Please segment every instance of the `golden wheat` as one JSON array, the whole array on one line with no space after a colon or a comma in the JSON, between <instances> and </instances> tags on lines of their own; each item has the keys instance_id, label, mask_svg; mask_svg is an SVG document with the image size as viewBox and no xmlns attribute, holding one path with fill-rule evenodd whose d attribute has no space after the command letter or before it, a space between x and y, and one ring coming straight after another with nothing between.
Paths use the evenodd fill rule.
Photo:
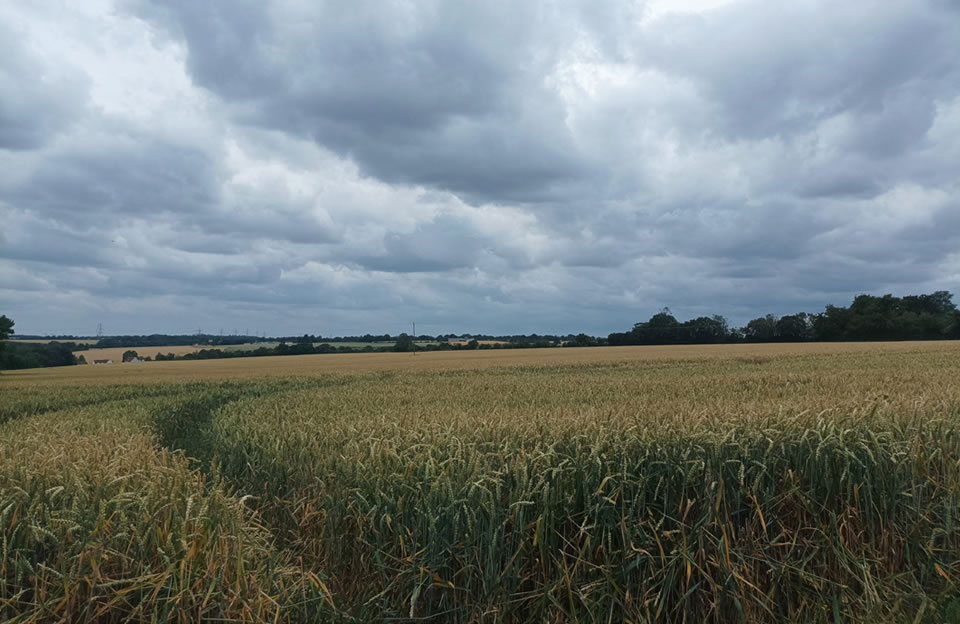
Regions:
<instances>
[{"instance_id":1,"label":"golden wheat","mask_svg":"<svg viewBox=\"0 0 960 624\"><path fill-rule=\"evenodd\" d=\"M679 622L888 621L949 622L960 614L960 345L953 343L630 348L311 356L81 368L0 375L0 619L15 621L354 621L419 619L462 622L585 621Z\"/></svg>"}]
</instances>

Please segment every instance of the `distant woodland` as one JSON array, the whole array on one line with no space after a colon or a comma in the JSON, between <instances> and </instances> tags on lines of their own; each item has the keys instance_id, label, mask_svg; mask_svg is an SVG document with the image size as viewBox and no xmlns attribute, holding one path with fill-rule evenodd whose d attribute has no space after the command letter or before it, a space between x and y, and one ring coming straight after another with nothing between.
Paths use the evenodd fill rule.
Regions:
<instances>
[{"instance_id":1,"label":"distant woodland","mask_svg":"<svg viewBox=\"0 0 960 624\"><path fill-rule=\"evenodd\" d=\"M889 294L882 296L860 295L847 307L828 305L822 313L799 313L780 317L768 315L751 320L743 328L731 328L722 316L700 317L680 323L667 309L653 316L648 321L638 323L628 332L610 334L607 341L609 345L692 344L738 342L872 341L960 339L960 312L952 301L952 294L946 291L938 291L928 295L897 297Z\"/></svg>"}]
</instances>

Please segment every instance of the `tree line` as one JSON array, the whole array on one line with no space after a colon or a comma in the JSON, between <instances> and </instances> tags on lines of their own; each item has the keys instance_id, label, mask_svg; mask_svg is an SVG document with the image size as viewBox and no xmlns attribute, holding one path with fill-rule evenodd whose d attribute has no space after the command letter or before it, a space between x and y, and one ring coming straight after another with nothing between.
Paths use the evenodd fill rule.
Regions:
<instances>
[{"instance_id":1,"label":"tree line","mask_svg":"<svg viewBox=\"0 0 960 624\"><path fill-rule=\"evenodd\" d=\"M63 343L54 341L47 343L28 343L12 342L7 339L14 333L15 322L4 314L0 319L0 370L6 370L70 365L81 363L80 359L74 356L73 351L77 345L73 343Z\"/></svg>"},{"instance_id":2,"label":"tree line","mask_svg":"<svg viewBox=\"0 0 960 624\"><path fill-rule=\"evenodd\" d=\"M724 317L717 315L700 317L680 322L666 309L652 316L648 321L636 323L630 331L610 333L606 341L610 345L702 344L744 342L868 341L960 339L960 314L949 291L937 291L931 294L898 297L888 294L882 296L858 295L848 307L828 305L822 313L800 313L778 317L771 314L753 319L742 328L731 328Z\"/></svg>"},{"instance_id":3,"label":"tree line","mask_svg":"<svg viewBox=\"0 0 960 624\"><path fill-rule=\"evenodd\" d=\"M44 343L26 343L15 341L4 342L0 352L0 370L8 370L86 364L84 356L75 356L73 352L77 346L73 343L54 342Z\"/></svg>"},{"instance_id":4,"label":"tree line","mask_svg":"<svg viewBox=\"0 0 960 624\"><path fill-rule=\"evenodd\" d=\"M155 360L190 359L210 359L283 355L382 352L596 346L831 341L871 341L960 339L960 313L947 290L932 293L899 297L888 294L882 296L858 295L848 307L829 305L820 313L803 312L778 317L771 314L753 319L740 328L731 327L726 319L719 315L703 316L681 322L666 308L646 321L637 323L629 331L611 333L604 339L581 334L557 335L519 334L506 336L474 335L465 344L448 342L454 335L372 335L326 338L309 334L279 339L280 344L245 350L224 350L217 347L258 340L251 336L182 335L114 336L102 338L94 345L54 341L43 344L7 340L13 332L14 321L0 315L0 370L70 365L87 362L72 353L94 347L157 347L182 344L204 344L208 347L182 356L157 353ZM136 351L126 351L124 361L137 356ZM368 343L361 347L339 343Z\"/></svg>"}]
</instances>

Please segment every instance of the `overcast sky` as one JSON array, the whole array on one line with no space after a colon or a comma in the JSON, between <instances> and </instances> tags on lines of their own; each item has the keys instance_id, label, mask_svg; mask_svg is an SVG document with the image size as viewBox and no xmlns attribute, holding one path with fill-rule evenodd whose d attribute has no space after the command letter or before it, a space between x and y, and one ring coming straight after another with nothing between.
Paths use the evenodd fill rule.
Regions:
<instances>
[{"instance_id":1,"label":"overcast sky","mask_svg":"<svg viewBox=\"0 0 960 624\"><path fill-rule=\"evenodd\" d=\"M820 311L826 303L847 304L856 293L913 294L947 288L960 296L960 4L954 0L813 0L503 1L267 0L35 0L0 3L0 312L16 320L18 333L93 334L101 321L106 333L265 331L269 334L400 333L417 320L419 333L475 332L606 333L625 329L667 306L681 319L720 312L737 325L766 312Z\"/></svg>"}]
</instances>

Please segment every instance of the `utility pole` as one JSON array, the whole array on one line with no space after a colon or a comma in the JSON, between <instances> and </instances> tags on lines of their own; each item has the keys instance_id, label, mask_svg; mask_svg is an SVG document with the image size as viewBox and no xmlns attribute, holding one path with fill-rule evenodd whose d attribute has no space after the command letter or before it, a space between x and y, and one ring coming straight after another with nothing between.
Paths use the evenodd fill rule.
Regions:
<instances>
[{"instance_id":1,"label":"utility pole","mask_svg":"<svg viewBox=\"0 0 960 624\"><path fill-rule=\"evenodd\" d=\"M97 330L96 335L98 339L102 338L103 334L103 326L102 322L99 322L97 326Z\"/></svg>"},{"instance_id":2,"label":"utility pole","mask_svg":"<svg viewBox=\"0 0 960 624\"><path fill-rule=\"evenodd\" d=\"M413 330L413 354L415 357L416 353L416 336L417 338L416 329L416 325L415 320L412 324Z\"/></svg>"}]
</instances>

